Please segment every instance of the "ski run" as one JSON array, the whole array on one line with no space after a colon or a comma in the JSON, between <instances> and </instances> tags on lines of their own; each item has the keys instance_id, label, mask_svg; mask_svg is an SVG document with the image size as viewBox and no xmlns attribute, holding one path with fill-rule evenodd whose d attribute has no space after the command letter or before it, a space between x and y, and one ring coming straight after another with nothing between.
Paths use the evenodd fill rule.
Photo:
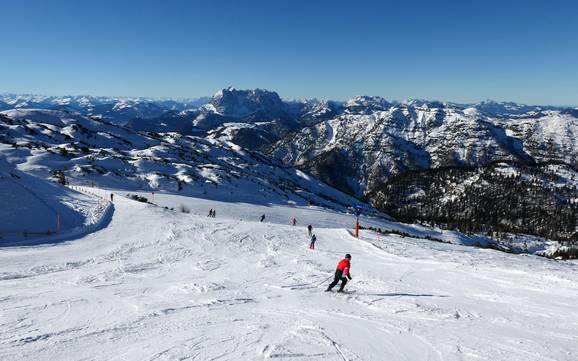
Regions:
<instances>
[{"instance_id":1,"label":"ski run","mask_svg":"<svg viewBox=\"0 0 578 361\"><path fill-rule=\"evenodd\" d=\"M362 231L358 240L353 235L354 216L318 208L226 202L164 194L154 195L157 206L128 199L125 191L115 192L113 215L104 228L78 238L30 245L0 247L0 360L339 360L502 360L515 361L578 360L578 264L422 239ZM350 252L352 281L347 284L345 294L323 292L332 278L336 264ZM311 224L317 241L312 251L306 225ZM388 221L361 217L361 221L387 227ZM206 217L210 208L216 211L215 217ZM177 211L182 204L189 213Z\"/></svg>"}]
</instances>

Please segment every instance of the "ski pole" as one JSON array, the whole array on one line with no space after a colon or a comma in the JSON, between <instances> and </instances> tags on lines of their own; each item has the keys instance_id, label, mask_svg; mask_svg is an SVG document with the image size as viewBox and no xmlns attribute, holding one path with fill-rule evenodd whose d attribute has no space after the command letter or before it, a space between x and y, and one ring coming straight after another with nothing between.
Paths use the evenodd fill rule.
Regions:
<instances>
[{"instance_id":1,"label":"ski pole","mask_svg":"<svg viewBox=\"0 0 578 361\"><path fill-rule=\"evenodd\" d=\"M315 286L318 287L329 280L330 279L332 279L330 278L334 276L329 276L329 277L320 283Z\"/></svg>"}]
</instances>

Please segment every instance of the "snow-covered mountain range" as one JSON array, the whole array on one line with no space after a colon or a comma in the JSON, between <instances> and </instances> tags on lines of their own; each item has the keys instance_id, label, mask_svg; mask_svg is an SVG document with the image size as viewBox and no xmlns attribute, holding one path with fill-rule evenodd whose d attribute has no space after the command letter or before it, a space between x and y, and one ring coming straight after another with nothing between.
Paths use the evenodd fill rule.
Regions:
<instances>
[{"instance_id":1,"label":"snow-covered mountain range","mask_svg":"<svg viewBox=\"0 0 578 361\"><path fill-rule=\"evenodd\" d=\"M357 96L345 102L312 99L284 101L274 92L260 89L240 90L230 87L216 92L213 97L193 100L156 100L152 99L79 96L61 97L4 94L0 98L0 109L39 109L62 110L127 126L135 131L172 132L231 142L248 149L262 151L282 161L285 165L298 167L317 176L325 182L341 190L360 197L373 191L388 179L406 171L450 166L483 165L502 160L531 164L541 162L564 162L574 167L578 166L578 109L549 106L532 106L507 102L482 101L476 104L459 104L420 100L388 101L378 96Z\"/></svg>"},{"instance_id":2,"label":"snow-covered mountain range","mask_svg":"<svg viewBox=\"0 0 578 361\"><path fill-rule=\"evenodd\" d=\"M62 110L77 112L87 116L99 117L117 124L123 124L135 118L148 119L158 117L168 112L181 111L188 109L194 109L206 103L210 98L187 99L174 100L170 99L158 99L127 97L72 96L54 96L32 95L0 94L0 111L14 109L39 109Z\"/></svg>"},{"instance_id":3,"label":"snow-covered mountain range","mask_svg":"<svg viewBox=\"0 0 578 361\"><path fill-rule=\"evenodd\" d=\"M370 202L377 191L387 189L388 182L409 172L456 167L483 167L506 161L510 166L562 163L571 175L560 178L574 181L578 164L578 108L522 105L510 102L485 101L475 104L460 104L425 100L389 101L377 96L357 96L345 102L322 100L284 100L275 92L261 89L241 90L230 87L216 92L213 97L194 100L161 100L134 98L88 97L0 96L0 107L5 109L0 119L2 154L21 169L46 177L58 170L72 178L97 180L99 184L118 187L128 181L132 187L199 192L200 188L188 184L210 184L231 186L231 195L238 189L247 190L243 197L254 197L252 190L269 188L274 198L302 202L316 193L318 203L324 199L341 206L356 202L306 175L310 174L338 190Z\"/></svg>"},{"instance_id":4,"label":"snow-covered mountain range","mask_svg":"<svg viewBox=\"0 0 578 361\"><path fill-rule=\"evenodd\" d=\"M578 167L578 118L576 109L532 110L526 113L495 116L484 111L489 102L468 106L434 102L390 103L381 98L371 97L357 97L347 102L342 113L336 116L302 128L270 146L267 152L288 164L293 164L320 177L324 181L344 191L361 196L370 192L389 178L409 170L436 168L451 166L482 166L498 160L506 160L529 164L541 162L562 162Z\"/></svg>"},{"instance_id":5,"label":"snow-covered mountain range","mask_svg":"<svg viewBox=\"0 0 578 361\"><path fill-rule=\"evenodd\" d=\"M226 141L169 133L140 132L95 118L60 110L42 110L17 109L0 112L0 156L19 170L39 177L48 179L62 172L71 183L93 183L104 186L130 190L138 189L151 191L165 190L203 197L219 188L219 194L228 194L229 201L249 201L257 197L265 197L270 203L293 204L317 204L332 208L346 209L356 200L291 167L286 167L276 160Z\"/></svg>"}]
</instances>

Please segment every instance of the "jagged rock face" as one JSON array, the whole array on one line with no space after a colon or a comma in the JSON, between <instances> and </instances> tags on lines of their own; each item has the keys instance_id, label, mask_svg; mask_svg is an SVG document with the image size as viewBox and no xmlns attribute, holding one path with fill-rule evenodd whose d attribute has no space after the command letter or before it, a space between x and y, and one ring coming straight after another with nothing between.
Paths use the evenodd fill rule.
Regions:
<instances>
[{"instance_id":1,"label":"jagged rock face","mask_svg":"<svg viewBox=\"0 0 578 361\"><path fill-rule=\"evenodd\" d=\"M280 98L277 93L259 89L251 90L239 90L232 88L227 88L216 93L208 104L200 108L200 113L193 121L193 126L208 133L210 137L222 139L256 150L262 146L278 140L287 133L297 129L297 123L288 110L287 106Z\"/></svg>"},{"instance_id":2,"label":"jagged rock face","mask_svg":"<svg viewBox=\"0 0 578 361\"><path fill-rule=\"evenodd\" d=\"M270 142L278 140L279 136L296 127L292 126L287 127L287 123L294 121L288 112L286 106L277 93L259 89L253 90L240 90L229 88L217 92L213 97L210 103L200 108L200 113L193 122L194 127L210 132L211 130L212 137L224 137L228 140L240 144L251 145L252 150L262 144L258 140ZM254 132L255 141L250 143L251 132ZM278 133L274 130L284 129Z\"/></svg>"},{"instance_id":3,"label":"jagged rock face","mask_svg":"<svg viewBox=\"0 0 578 361\"><path fill-rule=\"evenodd\" d=\"M263 146L275 142L288 133L298 129L298 120L304 109L299 109L299 113L292 113L290 105L282 101L277 93L259 89L251 90L238 90L231 87L217 92L209 102L196 109L177 112L175 111L165 113L161 116L149 119L134 119L126 125L136 130L162 132L178 132L182 134L202 135L214 139L226 140L251 149L258 149Z\"/></svg>"},{"instance_id":4,"label":"jagged rock face","mask_svg":"<svg viewBox=\"0 0 578 361\"><path fill-rule=\"evenodd\" d=\"M297 120L301 126L310 126L320 122L321 121L331 119L339 115L343 112L344 108L343 104L339 102L324 100L310 99L312 100L296 101L286 103L292 116Z\"/></svg>"},{"instance_id":5,"label":"jagged rock face","mask_svg":"<svg viewBox=\"0 0 578 361\"><path fill-rule=\"evenodd\" d=\"M576 142L578 119L572 116L572 112L549 111L524 117L494 118L476 109L441 103L411 103L391 105L387 110L365 111L359 104L375 109L387 105L380 99L357 99L346 104L344 114L337 117L300 130L271 146L267 151L287 164L294 164L318 176L327 183L347 192L361 196L381 185L390 177L408 170L470 165L484 165L496 160L506 160L527 163L555 160L577 165L578 153ZM355 111L348 111L350 104Z\"/></svg>"},{"instance_id":6,"label":"jagged rock face","mask_svg":"<svg viewBox=\"0 0 578 361\"><path fill-rule=\"evenodd\" d=\"M216 112L226 117L256 120L268 120L287 116L285 105L276 92L258 89L252 90L238 90L234 88L227 88L216 93L213 97L210 103L214 108Z\"/></svg>"},{"instance_id":7,"label":"jagged rock face","mask_svg":"<svg viewBox=\"0 0 578 361\"><path fill-rule=\"evenodd\" d=\"M209 104L201 108L201 113L193 122L194 127L205 130L210 138L230 141L250 149L259 149L279 140L287 134L300 128L299 120L302 114L308 114L310 121L316 116L315 112L323 113L324 109L316 109L304 104L291 104L283 102L277 93L259 89L253 90L240 90L229 88L217 92Z\"/></svg>"},{"instance_id":8,"label":"jagged rock face","mask_svg":"<svg viewBox=\"0 0 578 361\"><path fill-rule=\"evenodd\" d=\"M534 115L524 115L511 119L497 120L496 125L502 128L513 138L518 139L526 152L537 162L556 161L566 163L578 168L578 111L575 109L566 109L561 111L547 111Z\"/></svg>"},{"instance_id":9,"label":"jagged rock face","mask_svg":"<svg viewBox=\"0 0 578 361\"><path fill-rule=\"evenodd\" d=\"M387 110L392 105L384 99L380 97L374 96L358 96L351 99L345 103L345 107L344 112L348 114L364 114L366 115L381 111Z\"/></svg>"}]
</instances>

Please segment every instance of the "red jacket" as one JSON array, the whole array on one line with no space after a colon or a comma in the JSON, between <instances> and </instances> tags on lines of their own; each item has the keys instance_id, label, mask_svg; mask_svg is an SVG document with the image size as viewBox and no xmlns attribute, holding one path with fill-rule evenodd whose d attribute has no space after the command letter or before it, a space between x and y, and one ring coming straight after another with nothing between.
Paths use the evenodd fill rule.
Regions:
<instances>
[{"instance_id":1,"label":"red jacket","mask_svg":"<svg viewBox=\"0 0 578 361\"><path fill-rule=\"evenodd\" d=\"M349 273L350 267L350 263L349 259L345 258L339 262L337 266L337 270L339 270L343 272L343 276L347 276Z\"/></svg>"}]
</instances>

